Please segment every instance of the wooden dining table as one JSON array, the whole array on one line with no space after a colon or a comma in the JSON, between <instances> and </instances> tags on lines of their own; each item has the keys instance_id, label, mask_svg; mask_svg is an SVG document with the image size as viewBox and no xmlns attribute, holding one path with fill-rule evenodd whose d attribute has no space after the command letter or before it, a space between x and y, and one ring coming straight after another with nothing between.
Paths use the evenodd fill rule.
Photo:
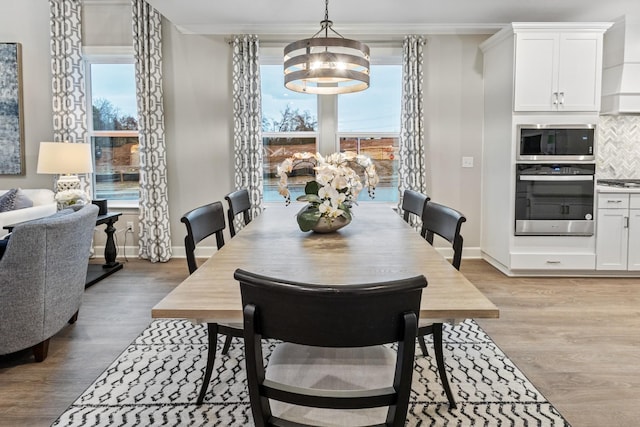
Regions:
<instances>
[{"instance_id":1,"label":"wooden dining table","mask_svg":"<svg viewBox=\"0 0 640 427\"><path fill-rule=\"evenodd\" d=\"M429 244L388 205L369 203L352 207L353 219L351 224L333 233L323 234L299 231L295 215L302 205L294 203L289 206L270 206L223 246L152 309L152 318L186 318L196 322L219 323L242 323L242 308L239 284L232 275L237 268L272 277L314 284L351 284L377 282L400 279L422 274L427 278L428 285L421 295L420 319L499 318L499 309Z\"/></svg>"}]
</instances>

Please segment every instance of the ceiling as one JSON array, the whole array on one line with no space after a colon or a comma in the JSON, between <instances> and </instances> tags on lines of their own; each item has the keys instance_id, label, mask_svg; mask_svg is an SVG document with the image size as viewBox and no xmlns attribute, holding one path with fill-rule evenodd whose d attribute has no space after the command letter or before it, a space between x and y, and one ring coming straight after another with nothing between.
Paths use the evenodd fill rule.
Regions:
<instances>
[{"instance_id":1,"label":"ceiling","mask_svg":"<svg viewBox=\"0 0 640 427\"><path fill-rule=\"evenodd\" d=\"M433 34L459 34L480 33L491 34L509 22L544 22L548 21L563 22L589 21L594 22L613 21L624 15L640 15L640 0L421 0L333 0L329 5L329 17L334 23L334 28L342 34L379 37L410 33ZM225 35L243 33L254 33L262 36L291 35L312 35L319 27L319 23L324 17L325 2L321 0L146 0L184 33Z\"/></svg>"}]
</instances>

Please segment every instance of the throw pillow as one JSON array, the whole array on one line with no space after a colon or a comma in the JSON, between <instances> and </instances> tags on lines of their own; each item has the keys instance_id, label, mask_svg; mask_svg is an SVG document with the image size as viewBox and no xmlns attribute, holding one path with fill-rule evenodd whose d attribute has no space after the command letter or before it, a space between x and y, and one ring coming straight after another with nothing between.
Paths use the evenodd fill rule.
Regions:
<instances>
[{"instance_id":1,"label":"throw pillow","mask_svg":"<svg viewBox=\"0 0 640 427\"><path fill-rule=\"evenodd\" d=\"M18 189L11 189L1 196L0 197L0 212L5 212L9 211L14 210L15 200Z\"/></svg>"},{"instance_id":2,"label":"throw pillow","mask_svg":"<svg viewBox=\"0 0 640 427\"><path fill-rule=\"evenodd\" d=\"M14 205L14 209L21 209L26 208L33 207L33 202L25 193L22 189L18 189L15 198Z\"/></svg>"}]
</instances>

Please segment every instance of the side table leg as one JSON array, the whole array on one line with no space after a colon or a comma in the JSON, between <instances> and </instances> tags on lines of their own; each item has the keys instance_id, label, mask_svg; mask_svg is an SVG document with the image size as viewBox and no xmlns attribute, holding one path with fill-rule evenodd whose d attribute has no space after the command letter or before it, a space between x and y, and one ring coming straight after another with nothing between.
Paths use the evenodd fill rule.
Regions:
<instances>
[{"instance_id":1,"label":"side table leg","mask_svg":"<svg viewBox=\"0 0 640 427\"><path fill-rule=\"evenodd\" d=\"M116 229L113 225L114 221L110 220L107 224L105 231L107 237L104 254L106 263L103 267L106 268L111 268L116 266L119 264L116 260L116 248L113 236L116 230Z\"/></svg>"}]
</instances>

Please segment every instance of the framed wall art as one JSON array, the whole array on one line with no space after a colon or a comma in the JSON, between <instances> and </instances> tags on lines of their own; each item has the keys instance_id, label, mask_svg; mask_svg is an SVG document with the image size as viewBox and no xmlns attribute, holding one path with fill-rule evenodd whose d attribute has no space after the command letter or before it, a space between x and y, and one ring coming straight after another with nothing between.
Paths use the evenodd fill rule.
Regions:
<instances>
[{"instance_id":1,"label":"framed wall art","mask_svg":"<svg viewBox=\"0 0 640 427\"><path fill-rule=\"evenodd\" d=\"M24 131L23 118L21 64L21 45L17 43L0 43L0 175L25 175Z\"/></svg>"}]
</instances>

